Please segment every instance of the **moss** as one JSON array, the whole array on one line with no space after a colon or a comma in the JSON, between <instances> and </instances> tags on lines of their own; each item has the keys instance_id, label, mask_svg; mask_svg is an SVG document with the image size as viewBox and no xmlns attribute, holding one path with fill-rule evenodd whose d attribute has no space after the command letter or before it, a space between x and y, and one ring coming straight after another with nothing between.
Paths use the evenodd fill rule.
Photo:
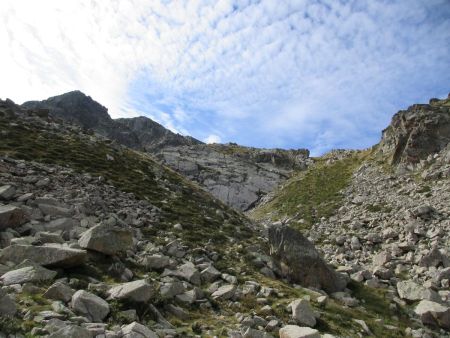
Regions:
<instances>
[{"instance_id":1,"label":"moss","mask_svg":"<svg viewBox=\"0 0 450 338\"><path fill-rule=\"evenodd\" d=\"M353 171L361 164L367 154L363 152L355 152L354 155L328 164L325 159L317 159L315 164L305 172L298 173L278 190L275 194L275 198L266 204L257 209L249 215L256 219L261 219L270 214L273 221L284 217L293 217L294 221L290 224L300 230L308 229L322 217L330 217L340 205L343 197L340 191L345 188L349 184Z\"/></svg>"}]
</instances>

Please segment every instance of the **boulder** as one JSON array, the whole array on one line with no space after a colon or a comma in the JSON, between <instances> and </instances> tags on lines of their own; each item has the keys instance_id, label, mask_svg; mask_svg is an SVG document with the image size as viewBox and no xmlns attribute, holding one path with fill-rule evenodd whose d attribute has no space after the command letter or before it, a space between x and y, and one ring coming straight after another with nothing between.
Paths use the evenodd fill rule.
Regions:
<instances>
[{"instance_id":1,"label":"boulder","mask_svg":"<svg viewBox=\"0 0 450 338\"><path fill-rule=\"evenodd\" d=\"M215 280L221 276L221 272L216 269L215 267L211 266L210 266L200 272L202 273L200 273L202 281L206 283L214 282Z\"/></svg>"},{"instance_id":2,"label":"boulder","mask_svg":"<svg viewBox=\"0 0 450 338\"><path fill-rule=\"evenodd\" d=\"M150 269L154 269L158 270L159 269L163 269L170 266L170 257L162 255L154 254L156 255L147 256L143 258L142 263L146 268Z\"/></svg>"},{"instance_id":3,"label":"boulder","mask_svg":"<svg viewBox=\"0 0 450 338\"><path fill-rule=\"evenodd\" d=\"M92 332L85 328L79 326L73 325L67 325L54 332L47 336L49 338L93 338L94 336Z\"/></svg>"},{"instance_id":4,"label":"boulder","mask_svg":"<svg viewBox=\"0 0 450 338\"><path fill-rule=\"evenodd\" d=\"M85 250L74 249L58 244L49 244L44 246L22 245L18 245L10 246L2 250L0 254L0 263L12 262L18 264L27 259L43 266L67 268L73 267L81 265L85 262L87 255Z\"/></svg>"},{"instance_id":5,"label":"boulder","mask_svg":"<svg viewBox=\"0 0 450 338\"><path fill-rule=\"evenodd\" d=\"M74 294L74 290L73 290L67 285L61 282L56 282L47 289L43 295L43 297L50 299L63 301L64 302L69 302Z\"/></svg>"},{"instance_id":6,"label":"boulder","mask_svg":"<svg viewBox=\"0 0 450 338\"><path fill-rule=\"evenodd\" d=\"M132 323L122 328L121 333L122 331L122 338L158 338L158 337L155 332L154 332L145 326L139 323L135 322Z\"/></svg>"},{"instance_id":7,"label":"boulder","mask_svg":"<svg viewBox=\"0 0 450 338\"><path fill-rule=\"evenodd\" d=\"M450 330L450 308L441 304L427 300L422 300L416 307L414 311L416 315L418 315L423 323L434 327L438 326L446 330Z\"/></svg>"},{"instance_id":8,"label":"boulder","mask_svg":"<svg viewBox=\"0 0 450 338\"><path fill-rule=\"evenodd\" d=\"M14 301L4 290L0 288L0 316L14 316L17 311L17 309L16 305Z\"/></svg>"},{"instance_id":9,"label":"boulder","mask_svg":"<svg viewBox=\"0 0 450 338\"><path fill-rule=\"evenodd\" d=\"M68 231L72 229L78 225L78 222L71 218L66 218L62 217L64 218L59 218L51 221L43 225L45 230L48 231L52 231L52 232L60 230L63 231Z\"/></svg>"},{"instance_id":10,"label":"boulder","mask_svg":"<svg viewBox=\"0 0 450 338\"><path fill-rule=\"evenodd\" d=\"M15 206L11 205L0 205L0 232L8 228L12 228L20 226L28 221L27 217L23 210Z\"/></svg>"},{"instance_id":11,"label":"boulder","mask_svg":"<svg viewBox=\"0 0 450 338\"><path fill-rule=\"evenodd\" d=\"M3 274L0 278L4 285L21 284L32 282L38 282L51 280L55 278L58 272L49 270L39 266L35 265L36 266L28 266L13 270Z\"/></svg>"},{"instance_id":12,"label":"boulder","mask_svg":"<svg viewBox=\"0 0 450 338\"><path fill-rule=\"evenodd\" d=\"M305 287L312 287L325 290L330 293L342 290L346 287L346 281L323 261L313 244L308 241L301 233L287 226L271 226L268 231L270 246L270 253L273 258L275 266L281 276L286 278Z\"/></svg>"},{"instance_id":13,"label":"boulder","mask_svg":"<svg viewBox=\"0 0 450 338\"><path fill-rule=\"evenodd\" d=\"M449 258L445 255L437 248L434 248L431 250L420 259L419 265L422 267L436 267L442 264L445 268L450 266L450 262Z\"/></svg>"},{"instance_id":14,"label":"boulder","mask_svg":"<svg viewBox=\"0 0 450 338\"><path fill-rule=\"evenodd\" d=\"M104 223L100 223L83 233L78 242L81 247L87 249L99 252L108 255L113 255L119 252L129 250L133 244L133 238L131 230L110 225Z\"/></svg>"},{"instance_id":15,"label":"boulder","mask_svg":"<svg viewBox=\"0 0 450 338\"><path fill-rule=\"evenodd\" d=\"M299 299L291 302L292 314L293 318L297 324L306 326L310 327L314 327L316 324L316 320L315 315L308 301L304 299Z\"/></svg>"},{"instance_id":16,"label":"boulder","mask_svg":"<svg viewBox=\"0 0 450 338\"><path fill-rule=\"evenodd\" d=\"M14 186L10 185L5 185L0 187L0 200L9 200L13 198L16 192L16 190Z\"/></svg>"},{"instance_id":17,"label":"boulder","mask_svg":"<svg viewBox=\"0 0 450 338\"><path fill-rule=\"evenodd\" d=\"M402 281L397 283L397 291L400 298L412 301L422 300L424 299L432 301L440 301L440 297L434 290L428 289L414 282L409 280L410 281Z\"/></svg>"},{"instance_id":18,"label":"boulder","mask_svg":"<svg viewBox=\"0 0 450 338\"><path fill-rule=\"evenodd\" d=\"M319 334L318 330L307 327L302 327L294 325L289 325L285 326L279 330L279 337L282 338L320 338L320 334Z\"/></svg>"},{"instance_id":19,"label":"boulder","mask_svg":"<svg viewBox=\"0 0 450 338\"><path fill-rule=\"evenodd\" d=\"M109 298L113 299L117 299L132 302L139 302L144 303L149 301L155 294L155 290L153 286L149 284L146 280L137 280L112 287L108 292Z\"/></svg>"},{"instance_id":20,"label":"boulder","mask_svg":"<svg viewBox=\"0 0 450 338\"><path fill-rule=\"evenodd\" d=\"M160 290L161 297L165 299L169 299L181 294L183 294L186 290L183 283L178 281L174 281L176 282L171 282L161 285Z\"/></svg>"},{"instance_id":21,"label":"boulder","mask_svg":"<svg viewBox=\"0 0 450 338\"><path fill-rule=\"evenodd\" d=\"M191 283L195 285L200 285L201 283L201 276L199 272L196 268L194 264L190 262L188 262L178 267L176 271L174 271L173 275L182 278Z\"/></svg>"},{"instance_id":22,"label":"boulder","mask_svg":"<svg viewBox=\"0 0 450 338\"><path fill-rule=\"evenodd\" d=\"M224 285L220 287L214 292L212 294L212 298L216 299L220 299L224 300L229 299L233 297L236 291L236 286L231 284L227 285Z\"/></svg>"},{"instance_id":23,"label":"boulder","mask_svg":"<svg viewBox=\"0 0 450 338\"><path fill-rule=\"evenodd\" d=\"M72 297L71 306L75 312L81 315L86 317L94 322L101 322L108 314L110 310L109 305L106 301L99 297L89 292L82 290L78 290Z\"/></svg>"}]
</instances>

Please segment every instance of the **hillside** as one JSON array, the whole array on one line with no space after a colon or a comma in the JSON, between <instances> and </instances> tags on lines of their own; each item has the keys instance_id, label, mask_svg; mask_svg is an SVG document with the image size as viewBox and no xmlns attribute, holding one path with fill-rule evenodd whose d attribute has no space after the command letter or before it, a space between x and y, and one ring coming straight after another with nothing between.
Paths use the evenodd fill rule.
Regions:
<instances>
[{"instance_id":1,"label":"hillside","mask_svg":"<svg viewBox=\"0 0 450 338\"><path fill-rule=\"evenodd\" d=\"M255 150L230 144L210 146L215 152L261 165L275 162L278 167L298 171L249 214L254 220L221 202L196 184L160 163L147 153L132 149L70 122L49 116L47 110L25 109L8 100L0 102L0 291L0 333L55 337L256 337L359 337L366 334L381 337L427 336L446 337L448 328L448 246L450 149L448 145L417 164L400 168L391 166L379 146L367 151L339 151L308 161L308 167L292 165L298 159L304 164L304 152ZM447 113L447 101L436 103Z\"/></svg>"}]
</instances>

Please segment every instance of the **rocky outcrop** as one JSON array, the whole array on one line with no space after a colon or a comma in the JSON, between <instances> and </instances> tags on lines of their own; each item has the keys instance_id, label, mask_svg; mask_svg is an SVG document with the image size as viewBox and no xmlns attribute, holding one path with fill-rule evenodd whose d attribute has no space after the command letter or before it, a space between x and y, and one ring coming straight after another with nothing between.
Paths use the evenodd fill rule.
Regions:
<instances>
[{"instance_id":1,"label":"rocky outcrop","mask_svg":"<svg viewBox=\"0 0 450 338\"><path fill-rule=\"evenodd\" d=\"M393 116L391 123L383 132L381 143L377 146L383 157L388 158L391 164L397 164L402 163L407 164L411 163L415 164L440 151L445 148L450 141L450 98L443 100L434 99L430 100L430 104L417 104L413 105L406 110L400 111Z\"/></svg>"},{"instance_id":2,"label":"rocky outcrop","mask_svg":"<svg viewBox=\"0 0 450 338\"><path fill-rule=\"evenodd\" d=\"M274 260L277 272L282 276L290 280L303 286L322 289L330 293L343 290L346 285L345 280L329 267L322 259L312 243L299 232L287 226L271 226L268 231L269 242L270 246L270 253Z\"/></svg>"},{"instance_id":3,"label":"rocky outcrop","mask_svg":"<svg viewBox=\"0 0 450 338\"><path fill-rule=\"evenodd\" d=\"M261 149L244 147L233 144L225 144L223 145L201 145L178 147L168 147L163 149L157 154L157 158L163 163L192 180L197 182L214 196L223 202L237 209L246 210L252 207L264 196L286 180L294 169L304 169L308 163L309 152L305 149L293 150L269 149Z\"/></svg>"}]
</instances>

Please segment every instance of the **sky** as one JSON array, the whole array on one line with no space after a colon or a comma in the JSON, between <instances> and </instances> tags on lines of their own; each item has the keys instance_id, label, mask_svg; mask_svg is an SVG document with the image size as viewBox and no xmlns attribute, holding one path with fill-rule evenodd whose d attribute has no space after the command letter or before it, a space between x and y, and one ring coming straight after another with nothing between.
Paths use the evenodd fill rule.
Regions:
<instances>
[{"instance_id":1,"label":"sky","mask_svg":"<svg viewBox=\"0 0 450 338\"><path fill-rule=\"evenodd\" d=\"M450 91L450 0L291 0L193 1L141 0L1 0L0 5L0 73L0 98L9 98L19 103L29 100L40 100L72 90L80 90L108 108L112 117L148 116L175 132L195 137L206 142L236 142L243 145L273 148L309 148L314 156L336 148L366 148L378 142L383 128L388 125L393 114L415 103L426 103L432 97L445 98Z\"/></svg>"}]
</instances>

